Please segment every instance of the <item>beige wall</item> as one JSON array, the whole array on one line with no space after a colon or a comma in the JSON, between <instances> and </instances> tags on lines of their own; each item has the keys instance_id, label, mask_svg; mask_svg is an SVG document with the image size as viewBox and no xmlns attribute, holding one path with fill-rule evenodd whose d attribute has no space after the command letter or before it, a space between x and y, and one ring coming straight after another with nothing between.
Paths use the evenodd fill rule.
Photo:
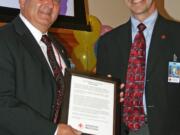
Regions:
<instances>
[{"instance_id":1,"label":"beige wall","mask_svg":"<svg viewBox=\"0 0 180 135\"><path fill-rule=\"evenodd\" d=\"M115 27L123 23L128 19L130 14L124 2L124 0L88 0L89 14L96 16L102 23L102 24L109 25L113 27ZM180 20L180 0L157 0L158 2L158 7L160 7L163 14L166 15L165 11L172 17L177 20Z\"/></svg>"},{"instance_id":2,"label":"beige wall","mask_svg":"<svg viewBox=\"0 0 180 135\"><path fill-rule=\"evenodd\" d=\"M125 5L124 0L88 0L89 12L89 14L93 15L99 18L99 20L103 23L101 24L109 25L113 27L114 27L126 21L129 17L129 11Z\"/></svg>"},{"instance_id":3,"label":"beige wall","mask_svg":"<svg viewBox=\"0 0 180 135\"><path fill-rule=\"evenodd\" d=\"M180 0L165 0L165 4L164 2L165 8L170 16L174 18L175 20L180 21Z\"/></svg>"}]
</instances>

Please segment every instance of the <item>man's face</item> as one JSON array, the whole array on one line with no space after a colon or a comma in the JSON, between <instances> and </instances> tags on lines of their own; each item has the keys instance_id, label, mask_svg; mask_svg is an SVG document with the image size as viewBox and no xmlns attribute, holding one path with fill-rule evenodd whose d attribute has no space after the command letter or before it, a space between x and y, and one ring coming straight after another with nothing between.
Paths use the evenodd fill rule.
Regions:
<instances>
[{"instance_id":1,"label":"man's face","mask_svg":"<svg viewBox=\"0 0 180 135\"><path fill-rule=\"evenodd\" d=\"M59 13L60 0L19 0L20 4L21 13L38 29L42 32L47 32L48 28L53 24L57 17Z\"/></svg>"},{"instance_id":2,"label":"man's face","mask_svg":"<svg viewBox=\"0 0 180 135\"><path fill-rule=\"evenodd\" d=\"M155 4L154 0L125 0L125 2L128 7L134 16L138 17L141 16L146 17L152 13L155 9Z\"/></svg>"}]
</instances>

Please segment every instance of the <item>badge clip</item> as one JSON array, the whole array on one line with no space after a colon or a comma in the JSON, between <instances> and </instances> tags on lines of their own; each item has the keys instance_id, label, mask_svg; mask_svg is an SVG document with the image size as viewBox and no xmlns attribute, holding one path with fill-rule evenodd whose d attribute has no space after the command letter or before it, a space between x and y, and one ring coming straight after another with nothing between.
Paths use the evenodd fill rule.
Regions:
<instances>
[{"instance_id":1,"label":"badge clip","mask_svg":"<svg viewBox=\"0 0 180 135\"><path fill-rule=\"evenodd\" d=\"M175 53L173 56L173 61L176 62L177 61L177 57Z\"/></svg>"}]
</instances>

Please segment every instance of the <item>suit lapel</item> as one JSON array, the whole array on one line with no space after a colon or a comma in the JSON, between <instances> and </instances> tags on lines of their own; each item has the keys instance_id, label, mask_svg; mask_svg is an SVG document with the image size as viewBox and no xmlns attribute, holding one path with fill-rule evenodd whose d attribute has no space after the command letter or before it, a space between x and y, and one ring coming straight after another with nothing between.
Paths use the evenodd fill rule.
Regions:
<instances>
[{"instance_id":1,"label":"suit lapel","mask_svg":"<svg viewBox=\"0 0 180 135\"><path fill-rule=\"evenodd\" d=\"M70 63L69 63L65 49L64 47L63 49L63 45L59 44L61 43L59 42L50 34L48 34L52 41L54 46L58 49L59 52L67 67L68 68L70 68Z\"/></svg>"},{"instance_id":2,"label":"suit lapel","mask_svg":"<svg viewBox=\"0 0 180 135\"><path fill-rule=\"evenodd\" d=\"M166 39L165 38L168 34L166 23L163 22L165 22L163 18L160 16L158 16L154 29L152 35L152 37L150 45L147 63L147 78L149 78L152 73L155 68L156 70L156 65L160 63L157 62L160 62L160 54L162 54L158 51L165 50L162 48L166 45L165 44Z\"/></svg>"},{"instance_id":3,"label":"suit lapel","mask_svg":"<svg viewBox=\"0 0 180 135\"><path fill-rule=\"evenodd\" d=\"M123 78L126 78L126 75L128 67L129 56L132 43L132 38L131 34L132 36L131 27L131 21L129 20L125 26L124 28L124 32L122 32L123 34L122 33L122 38L118 38L120 39L120 43L118 43L123 45L123 47L122 47L124 51L122 52L124 57L124 61L123 59L124 63L123 62L124 69L123 67L124 71L121 73L125 73L123 74ZM124 82L126 81L124 80L123 80Z\"/></svg>"},{"instance_id":4,"label":"suit lapel","mask_svg":"<svg viewBox=\"0 0 180 135\"><path fill-rule=\"evenodd\" d=\"M50 75L53 78L51 70L48 64L40 47L34 38L31 33L21 20L18 16L13 22L15 27L16 31L19 35L20 40L19 40L22 44L28 51L31 55L33 59L34 57L34 61L37 61L38 60L47 71Z\"/></svg>"}]
</instances>

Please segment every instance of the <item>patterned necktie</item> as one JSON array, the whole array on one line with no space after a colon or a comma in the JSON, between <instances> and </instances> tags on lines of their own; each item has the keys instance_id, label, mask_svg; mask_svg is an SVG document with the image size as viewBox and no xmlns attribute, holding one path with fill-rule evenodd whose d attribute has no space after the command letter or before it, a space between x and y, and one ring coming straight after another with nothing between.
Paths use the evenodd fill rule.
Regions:
<instances>
[{"instance_id":1,"label":"patterned necktie","mask_svg":"<svg viewBox=\"0 0 180 135\"><path fill-rule=\"evenodd\" d=\"M132 44L129 57L127 73L126 80L125 94L124 101L123 120L130 130L135 131L139 129L145 122L145 117L143 105L143 95L144 89L145 69L146 49L145 37L144 39L143 31L147 27L142 23L137 26L139 30L135 37L134 41Z\"/></svg>"},{"instance_id":2,"label":"patterned necktie","mask_svg":"<svg viewBox=\"0 0 180 135\"><path fill-rule=\"evenodd\" d=\"M62 104L63 97L64 87L64 78L62 73L61 68L58 64L56 60L54 52L52 46L52 42L47 35L43 35L41 39L42 43L43 41L47 47L47 53L50 64L53 71L53 73L56 83L57 90L56 93L57 93L55 106L54 107L53 121L56 125L58 123L61 104Z\"/></svg>"}]
</instances>

